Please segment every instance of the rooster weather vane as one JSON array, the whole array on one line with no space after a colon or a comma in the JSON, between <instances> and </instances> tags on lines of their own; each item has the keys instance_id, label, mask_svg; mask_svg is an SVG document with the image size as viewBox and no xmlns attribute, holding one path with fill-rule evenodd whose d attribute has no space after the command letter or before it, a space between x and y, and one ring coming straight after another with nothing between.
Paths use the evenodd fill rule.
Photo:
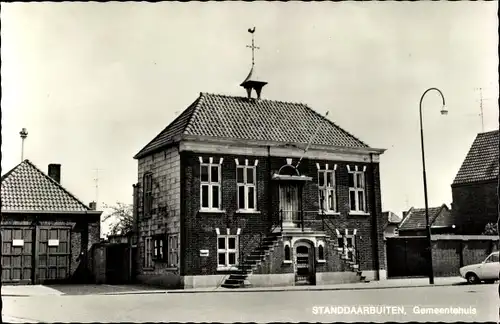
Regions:
<instances>
[{"instance_id":1,"label":"rooster weather vane","mask_svg":"<svg viewBox=\"0 0 500 324\"><path fill-rule=\"evenodd\" d=\"M254 39L255 27L247 29L249 30L247 31L252 34L252 45L247 45L247 47L252 49L252 67L254 66L255 62L254 55L255 49L260 49L260 47L256 47L254 44Z\"/></svg>"}]
</instances>

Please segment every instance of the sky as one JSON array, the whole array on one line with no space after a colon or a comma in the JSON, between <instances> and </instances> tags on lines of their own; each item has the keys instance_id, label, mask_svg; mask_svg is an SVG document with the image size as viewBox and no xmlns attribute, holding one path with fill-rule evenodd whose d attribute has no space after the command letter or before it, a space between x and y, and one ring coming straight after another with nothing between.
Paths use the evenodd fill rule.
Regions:
<instances>
[{"instance_id":1,"label":"sky","mask_svg":"<svg viewBox=\"0 0 500 324\"><path fill-rule=\"evenodd\" d=\"M451 204L451 184L475 137L482 130L479 88L483 88L483 113L484 131L499 129L497 2L347 2L233 2L151 3L141 2L71 3L3 3L1 12L2 108L2 175L21 162L20 129L28 128L23 156L46 172L48 163L61 163L61 184L86 203L97 199L99 208L118 202L132 203L132 184L137 181L137 161L132 157L203 92L242 96L246 93L239 85L247 75L251 64L250 35L246 29L256 26L256 65L260 76L269 82L262 92L263 98L305 103L330 119L372 147L388 149L381 157L382 208L400 214L412 206L424 206L419 121L419 101L426 88L437 87L444 93L449 115L440 116L441 100L437 92L428 92L423 101L424 126L429 205Z\"/></svg>"}]
</instances>

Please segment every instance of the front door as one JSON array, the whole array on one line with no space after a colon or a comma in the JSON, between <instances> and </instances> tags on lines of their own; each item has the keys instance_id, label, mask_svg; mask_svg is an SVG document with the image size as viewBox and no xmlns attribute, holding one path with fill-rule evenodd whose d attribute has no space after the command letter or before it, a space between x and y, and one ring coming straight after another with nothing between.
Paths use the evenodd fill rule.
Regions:
<instances>
[{"instance_id":1,"label":"front door","mask_svg":"<svg viewBox=\"0 0 500 324\"><path fill-rule=\"evenodd\" d=\"M295 223L299 218L300 203L299 194L299 190L298 185L294 184L282 184L279 189L280 193L280 200L279 198L280 206L280 212L283 219L283 227L295 227Z\"/></svg>"},{"instance_id":2,"label":"front door","mask_svg":"<svg viewBox=\"0 0 500 324\"><path fill-rule=\"evenodd\" d=\"M296 245L295 252L295 285L309 285L314 284L314 280L315 276L314 271L314 250L310 244L305 243L302 242Z\"/></svg>"}]
</instances>

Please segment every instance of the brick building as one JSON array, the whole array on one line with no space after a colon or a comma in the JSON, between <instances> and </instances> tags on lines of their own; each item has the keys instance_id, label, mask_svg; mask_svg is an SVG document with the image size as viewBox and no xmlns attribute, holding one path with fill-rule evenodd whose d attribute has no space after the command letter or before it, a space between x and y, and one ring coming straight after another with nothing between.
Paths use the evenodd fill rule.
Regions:
<instances>
[{"instance_id":1,"label":"brick building","mask_svg":"<svg viewBox=\"0 0 500 324\"><path fill-rule=\"evenodd\" d=\"M85 205L60 184L61 174L59 164L49 164L48 176L28 160L24 161L1 177L1 226L2 248L1 252L2 272L2 283L40 284L52 282L92 282L92 258L90 252L92 245L100 241L100 211L95 211L95 205L91 208Z\"/></svg>"},{"instance_id":2,"label":"brick building","mask_svg":"<svg viewBox=\"0 0 500 324\"><path fill-rule=\"evenodd\" d=\"M453 203L452 206L453 217L458 228L458 233L474 235L482 234L487 223L496 223L498 216L498 185L499 163L499 130L495 130L478 134L473 143L451 186Z\"/></svg>"},{"instance_id":3,"label":"brick building","mask_svg":"<svg viewBox=\"0 0 500 324\"><path fill-rule=\"evenodd\" d=\"M138 183L134 185L139 254L137 278L141 281L172 287L225 287L318 284L372 280L385 277L385 258L380 194L379 157L385 150L372 148L304 104L261 99L261 90L267 83L256 77L253 64L249 75L241 85L248 93L245 97L200 93L199 97L135 156L138 161Z\"/></svg>"}]
</instances>

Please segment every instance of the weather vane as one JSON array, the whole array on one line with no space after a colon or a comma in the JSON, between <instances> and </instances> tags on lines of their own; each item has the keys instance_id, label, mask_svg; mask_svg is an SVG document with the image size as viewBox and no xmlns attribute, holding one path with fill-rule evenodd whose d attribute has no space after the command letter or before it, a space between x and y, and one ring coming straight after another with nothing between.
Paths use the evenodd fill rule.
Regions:
<instances>
[{"instance_id":1,"label":"weather vane","mask_svg":"<svg viewBox=\"0 0 500 324\"><path fill-rule=\"evenodd\" d=\"M254 57L254 53L255 49L260 49L260 47L256 47L254 44L254 33L256 28L254 26L253 29L251 28L248 29L248 32L252 34L252 45L247 45L247 47L252 49L252 65L253 67L255 62Z\"/></svg>"}]
</instances>

